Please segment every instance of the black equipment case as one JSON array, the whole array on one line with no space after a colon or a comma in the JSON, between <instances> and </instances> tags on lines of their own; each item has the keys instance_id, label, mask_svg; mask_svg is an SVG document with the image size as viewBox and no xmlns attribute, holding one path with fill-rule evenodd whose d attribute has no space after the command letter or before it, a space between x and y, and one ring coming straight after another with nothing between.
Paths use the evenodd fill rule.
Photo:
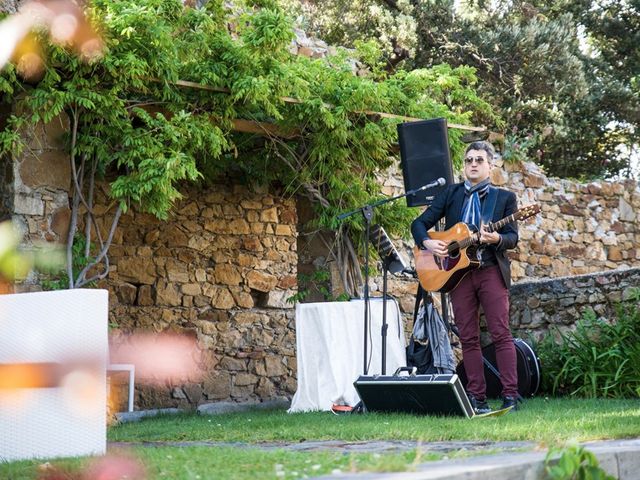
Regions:
<instances>
[{"instance_id":1,"label":"black equipment case","mask_svg":"<svg viewBox=\"0 0 640 480\"><path fill-rule=\"evenodd\" d=\"M417 414L448 415L454 415L471 417L475 414L457 374L436 374L418 375L414 373L407 375L400 375L400 371L413 370L405 367L399 369L392 375L361 376L354 382L354 386L364 405L368 411L388 412L401 412Z\"/></svg>"},{"instance_id":2,"label":"black equipment case","mask_svg":"<svg viewBox=\"0 0 640 480\"><path fill-rule=\"evenodd\" d=\"M541 378L540 364L539 360L531 346L526 342L519 338L514 338L514 342L516 354L518 381L518 392L522 398L526 398L534 396L539 389ZM495 345L492 343L482 348L482 353L484 360L484 371L486 383L486 393L488 398L500 398L502 387L500 380L500 376L496 360ZM467 378L462 361L458 366L457 372L464 387L467 383Z\"/></svg>"}]
</instances>

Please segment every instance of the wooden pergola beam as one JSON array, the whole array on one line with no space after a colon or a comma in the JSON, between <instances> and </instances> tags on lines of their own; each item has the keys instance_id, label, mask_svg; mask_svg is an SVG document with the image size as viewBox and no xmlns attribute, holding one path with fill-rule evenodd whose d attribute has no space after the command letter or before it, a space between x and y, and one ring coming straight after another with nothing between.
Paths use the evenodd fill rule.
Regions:
<instances>
[{"instance_id":1,"label":"wooden pergola beam","mask_svg":"<svg viewBox=\"0 0 640 480\"><path fill-rule=\"evenodd\" d=\"M242 119L232 119L233 126L233 130L238 132L259 134L262 135L270 135L286 139L291 139L300 135L300 132L296 130L292 131L286 131L280 127L272 123L260 122Z\"/></svg>"},{"instance_id":2,"label":"wooden pergola beam","mask_svg":"<svg viewBox=\"0 0 640 480\"><path fill-rule=\"evenodd\" d=\"M276 136L280 138L291 139L300 136L300 131L296 129L288 130L272 123L262 122L243 119L231 119L232 126L232 130L237 132ZM150 114L161 113L167 118L171 117L172 113L157 105L148 104L138 106ZM216 123L215 117L210 117L211 121Z\"/></svg>"},{"instance_id":3,"label":"wooden pergola beam","mask_svg":"<svg viewBox=\"0 0 640 480\"><path fill-rule=\"evenodd\" d=\"M167 82L174 85L182 87L208 91L219 93L231 94L231 90L224 87L215 87L195 82L183 80L178 80L174 82ZM368 110L357 110L352 113L358 113L373 117L385 118L401 120L407 122L418 121L425 120L421 118L411 117L383 112L379 112ZM469 126L460 124L448 123L448 128L477 132L487 132L486 127ZM300 104L304 103L302 100L291 97L282 96L278 98L283 102L291 104ZM335 108L334 104L322 103L327 108ZM154 78L150 78L151 81L161 82L161 80Z\"/></svg>"}]
</instances>

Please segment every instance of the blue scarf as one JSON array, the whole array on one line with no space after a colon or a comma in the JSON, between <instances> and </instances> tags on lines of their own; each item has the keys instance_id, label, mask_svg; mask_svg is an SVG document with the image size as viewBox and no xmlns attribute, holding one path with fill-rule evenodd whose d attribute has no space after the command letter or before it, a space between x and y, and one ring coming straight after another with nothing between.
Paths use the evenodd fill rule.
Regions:
<instances>
[{"instance_id":1,"label":"blue scarf","mask_svg":"<svg viewBox=\"0 0 640 480\"><path fill-rule=\"evenodd\" d=\"M469 225L473 225L477 228L479 228L481 223L481 200L486 194L490 186L490 179L488 178L473 186L467 179L464 183L465 195L466 195L462 210L462 221Z\"/></svg>"}]
</instances>

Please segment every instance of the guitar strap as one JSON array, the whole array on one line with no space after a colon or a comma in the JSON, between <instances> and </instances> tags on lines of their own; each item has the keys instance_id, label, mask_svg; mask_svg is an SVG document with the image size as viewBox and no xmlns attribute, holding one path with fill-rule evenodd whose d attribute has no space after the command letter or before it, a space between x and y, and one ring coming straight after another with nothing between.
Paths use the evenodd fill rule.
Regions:
<instances>
[{"instance_id":1,"label":"guitar strap","mask_svg":"<svg viewBox=\"0 0 640 480\"><path fill-rule=\"evenodd\" d=\"M481 215L483 224L488 224L492 222L497 201L498 190L495 186L490 186L488 190L484 201L482 207L482 213Z\"/></svg>"},{"instance_id":2,"label":"guitar strap","mask_svg":"<svg viewBox=\"0 0 640 480\"><path fill-rule=\"evenodd\" d=\"M418 313L420 305L427 292L423 289L422 285L418 281L418 287L416 295L416 300L414 308L414 315L413 317L414 323L417 319Z\"/></svg>"}]
</instances>

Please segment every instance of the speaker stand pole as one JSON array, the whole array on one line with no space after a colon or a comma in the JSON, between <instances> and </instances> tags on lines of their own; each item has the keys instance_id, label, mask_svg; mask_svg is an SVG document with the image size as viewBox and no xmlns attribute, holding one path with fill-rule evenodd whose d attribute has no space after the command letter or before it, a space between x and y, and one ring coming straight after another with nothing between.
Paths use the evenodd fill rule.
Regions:
<instances>
[{"instance_id":1,"label":"speaker stand pole","mask_svg":"<svg viewBox=\"0 0 640 480\"><path fill-rule=\"evenodd\" d=\"M442 318L446 325L449 325L449 319L448 300L447 293L441 292L440 296L441 300ZM435 226L435 231L443 231L443 221L438 221Z\"/></svg>"},{"instance_id":2,"label":"speaker stand pole","mask_svg":"<svg viewBox=\"0 0 640 480\"><path fill-rule=\"evenodd\" d=\"M371 205L367 205L362 208L362 213L365 220L365 237L364 241L365 261L365 275L363 291L364 301L364 345L363 374L367 376L368 370L368 330L370 301L369 294L369 249L368 245L370 232L370 225L373 214L373 208Z\"/></svg>"},{"instance_id":3,"label":"speaker stand pole","mask_svg":"<svg viewBox=\"0 0 640 480\"><path fill-rule=\"evenodd\" d=\"M381 333L381 347L382 357L381 374L384 375L386 374L386 357L387 335L388 326L387 323L387 277L389 266L390 261L390 257L386 257L383 261L383 309Z\"/></svg>"},{"instance_id":4,"label":"speaker stand pole","mask_svg":"<svg viewBox=\"0 0 640 480\"><path fill-rule=\"evenodd\" d=\"M449 323L449 319L448 304L447 294L445 292L441 292L441 301L442 315L443 321L447 324Z\"/></svg>"}]
</instances>

